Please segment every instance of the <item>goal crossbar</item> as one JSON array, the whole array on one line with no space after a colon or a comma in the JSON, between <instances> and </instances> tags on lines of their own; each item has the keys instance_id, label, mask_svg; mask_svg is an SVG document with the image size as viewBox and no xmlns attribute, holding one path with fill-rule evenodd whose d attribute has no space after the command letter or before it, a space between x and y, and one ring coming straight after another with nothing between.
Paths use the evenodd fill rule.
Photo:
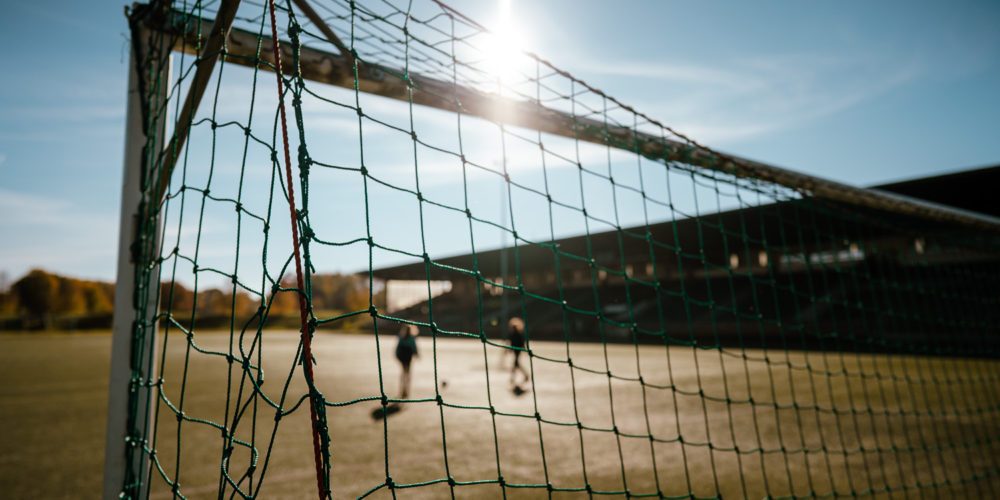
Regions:
<instances>
[{"instance_id":1,"label":"goal crossbar","mask_svg":"<svg viewBox=\"0 0 1000 500\"><path fill-rule=\"evenodd\" d=\"M675 161L740 177L754 179L787 187L806 195L855 206L914 216L945 223L954 223L1000 232L1000 218L871 188L862 188L719 152L684 138L685 142L548 108L537 102L512 99L438 79L378 64L354 60L350 53L336 54L309 47L300 47L298 56L299 66L285 65L281 70L290 76L299 70L302 78L341 87L368 93L497 122L630 151L656 161ZM174 10L164 14L138 8L134 11L146 29L168 35L174 39L173 49L195 55L214 62L221 54L227 62L274 71L273 38L234 27L230 29L223 48L205 41L203 34L209 33L211 42L220 30L216 22ZM539 61L629 111L634 110L547 63ZM172 171L170 163L161 169L159 197L163 196ZM292 45L279 40L279 48L283 58L293 60ZM179 151L184 144L182 139L163 152ZM654 120L636 112L650 123L663 126Z\"/></svg>"}]
</instances>

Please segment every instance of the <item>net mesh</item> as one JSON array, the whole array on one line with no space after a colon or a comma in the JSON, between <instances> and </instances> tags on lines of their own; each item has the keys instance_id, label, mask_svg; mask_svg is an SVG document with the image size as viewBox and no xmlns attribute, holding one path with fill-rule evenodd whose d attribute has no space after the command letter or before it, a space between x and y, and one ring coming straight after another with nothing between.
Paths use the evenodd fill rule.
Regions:
<instances>
[{"instance_id":1,"label":"net mesh","mask_svg":"<svg viewBox=\"0 0 1000 500\"><path fill-rule=\"evenodd\" d=\"M561 493L664 497L943 495L994 497L1000 494L998 296L1000 243L995 233L811 197L811 186L787 186L706 167L694 157L708 150L532 54L509 50L505 40L439 2L311 1L322 23L310 19L296 2L241 2L233 36L221 54L205 51L219 3L179 1L133 14L136 27L157 18L162 30L134 30L151 48L140 61L147 135L138 237L133 341L126 496L234 497L372 496L556 496ZM200 62L219 57L201 105L186 124L177 121ZM417 326L417 355L407 378L396 354L401 326ZM188 140L161 153L156 146L189 125ZM272 14L281 45L280 86L271 44ZM523 343L509 337L512 317L523 322Z\"/></svg>"}]
</instances>

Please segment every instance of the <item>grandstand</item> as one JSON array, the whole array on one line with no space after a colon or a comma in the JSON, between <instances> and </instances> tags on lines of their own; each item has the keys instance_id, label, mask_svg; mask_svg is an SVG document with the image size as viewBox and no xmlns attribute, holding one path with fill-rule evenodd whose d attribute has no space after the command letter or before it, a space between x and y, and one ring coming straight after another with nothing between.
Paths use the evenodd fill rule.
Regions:
<instances>
[{"instance_id":1,"label":"grandstand","mask_svg":"<svg viewBox=\"0 0 1000 500\"><path fill-rule=\"evenodd\" d=\"M449 282L450 292L434 294L392 315L425 323L432 305L436 324L443 329L479 333L481 320L485 334L502 337L507 316L522 315L529 320L531 338L632 342L633 324L640 342L662 343L660 324L671 343L685 345L772 348L783 347L783 332L809 330L815 334L793 341L795 348L901 352L905 353L948 352L953 354L997 356L998 338L988 338L988 347L966 320L953 314L947 302L928 302L915 314L902 315L870 332L874 311L849 306L866 302L876 293L869 282L854 283L833 276L848 267L863 275L910 275L910 269L925 262L933 263L908 284L900 301L919 301L923 289L947 289L974 296L989 293L980 282L962 276L993 275L1000 269L1000 255L977 248L978 232L930 222L923 218L869 210L862 217L877 222L877 229L846 239L832 240L825 236L839 223L836 216L853 208L829 202L823 214L810 213L799 199L608 231L437 259L432 267L420 262L377 269L372 273L386 284L391 302L395 283ZM1000 183L1000 166L996 166L876 186L872 188L991 215L1000 215L991 187ZM515 284L520 276L525 292L491 286L489 282ZM983 327L1000 324L996 311L981 319ZM564 322L562 301L572 310L585 311ZM480 280L454 270L475 268L486 277ZM968 243L957 247L928 244L940 240ZM646 236L659 243L650 251ZM588 251L597 266L587 264ZM476 287L484 288L478 303Z\"/></svg>"}]
</instances>

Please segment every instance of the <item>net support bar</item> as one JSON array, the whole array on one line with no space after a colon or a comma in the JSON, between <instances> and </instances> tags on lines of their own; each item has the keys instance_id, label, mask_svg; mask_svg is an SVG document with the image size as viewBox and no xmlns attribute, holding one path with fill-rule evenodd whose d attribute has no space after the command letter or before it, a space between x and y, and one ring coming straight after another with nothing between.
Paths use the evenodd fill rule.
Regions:
<instances>
[{"instance_id":1,"label":"net support bar","mask_svg":"<svg viewBox=\"0 0 1000 500\"><path fill-rule=\"evenodd\" d=\"M295 4L306 16L324 35L329 42L336 46L342 55L346 57L349 65L353 64L353 56L351 51L341 40L325 21L312 7L307 0L292 0Z\"/></svg>"},{"instance_id":2,"label":"net support bar","mask_svg":"<svg viewBox=\"0 0 1000 500\"><path fill-rule=\"evenodd\" d=\"M199 31L194 33L208 33L208 38L201 43L196 41L192 49L194 53L200 53L195 74L176 123L174 134L164 152L165 156L160 169L160 175L157 182L154 199L160 200L166 192L174 167L190 131L192 119L199 106L209 82L216 62L220 56L241 0L223 0L219 8L218 15L213 24L201 27L208 28L206 32Z\"/></svg>"},{"instance_id":3,"label":"net support bar","mask_svg":"<svg viewBox=\"0 0 1000 500\"><path fill-rule=\"evenodd\" d=\"M963 224L987 230L1000 231L1000 218L874 189L865 189L718 152L690 141L686 142L639 132L631 128L606 123L547 108L536 102L514 100L417 74L408 75L414 89L411 97L403 70L360 61L357 65L357 84L360 91L400 100L444 110L478 117L493 121L636 152L655 161L676 161L741 177L779 184L807 195L856 206L915 216L942 222ZM335 54L303 46L298 53L302 78L354 90L355 84L354 65L349 53ZM271 70L275 67L272 52L273 39L234 27L230 32L225 55L228 62ZM167 16L147 16L146 26L176 37L175 49L194 54L199 52L199 34L214 22L174 12ZM279 43L283 59L292 60L291 43ZM287 65L283 71L291 75L296 69ZM605 94L583 83L575 80L601 96ZM609 97L616 104L628 110L632 109ZM640 114L652 123L659 123ZM569 78L573 77L555 69Z\"/></svg>"},{"instance_id":4,"label":"net support bar","mask_svg":"<svg viewBox=\"0 0 1000 500\"><path fill-rule=\"evenodd\" d=\"M137 288L137 272L139 264L136 260L143 187L142 171L148 142L147 132L154 135L152 143L162 150L165 126L162 109L148 129L144 127L143 92L140 56L150 54L149 35L141 29L133 33L135 43L130 55L124 160L117 268L113 313L103 493L105 499L118 498L125 484L127 471L148 471L148 454L132 453L134 463L128 464L129 448L146 444L128 441L131 428L141 429L150 428L155 417L150 399L153 390L136 390L131 381L134 367L151 377L155 367L155 300L158 294L151 292L143 299ZM158 98L165 101L170 70L168 63L147 85L160 81L155 90ZM143 474L134 492L140 498L146 498L148 485ZM140 324L144 325L144 335L136 336ZM148 300L144 307L139 307L138 300ZM154 223L159 234L159 218ZM157 240L152 250L158 253ZM138 317L141 310L146 317Z\"/></svg>"}]
</instances>

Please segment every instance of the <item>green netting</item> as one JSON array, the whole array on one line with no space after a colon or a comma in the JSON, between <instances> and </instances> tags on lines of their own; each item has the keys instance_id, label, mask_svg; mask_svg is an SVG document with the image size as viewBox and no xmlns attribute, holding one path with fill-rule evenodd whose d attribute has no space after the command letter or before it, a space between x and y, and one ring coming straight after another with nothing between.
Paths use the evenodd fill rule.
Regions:
<instances>
[{"instance_id":1,"label":"green netting","mask_svg":"<svg viewBox=\"0 0 1000 500\"><path fill-rule=\"evenodd\" d=\"M479 497L593 495L672 497L997 496L1000 491L999 239L993 231L819 199L808 185L789 186L717 170L694 158L708 150L533 55L512 51L478 25L438 2L316 0L311 6L351 52L345 55L293 1L274 5L284 73L280 92L271 51L271 5L245 0L237 11L235 35L222 53L185 143L161 153L156 147L187 124L176 123L199 62L215 59L203 49L219 2L181 2L133 10L133 34L153 49L140 53L147 141L143 171L144 197L134 251L137 263L128 452L124 497ZM405 399L395 349L401 324L419 327L418 352ZM474 95L499 96L514 104L509 110L485 110ZM507 323L517 316L524 323L524 347L509 343ZM319 52L348 61L351 75L323 62ZM514 359L523 364L526 382L511 382ZM532 123L518 120L529 111L555 110ZM300 336L299 300L304 301L307 347ZM161 200L157 178L170 180Z\"/></svg>"}]
</instances>

